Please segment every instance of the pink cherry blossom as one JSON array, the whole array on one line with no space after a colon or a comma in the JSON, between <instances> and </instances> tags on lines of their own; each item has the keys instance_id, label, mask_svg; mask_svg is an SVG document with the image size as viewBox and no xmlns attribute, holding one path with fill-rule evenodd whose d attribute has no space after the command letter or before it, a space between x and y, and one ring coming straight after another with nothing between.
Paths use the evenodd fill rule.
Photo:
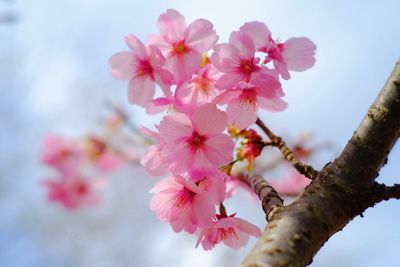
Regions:
<instances>
[{"instance_id":1,"label":"pink cherry blossom","mask_svg":"<svg viewBox=\"0 0 400 267\"><path fill-rule=\"evenodd\" d=\"M198 182L198 186L209 193L209 197L213 199L213 203L218 204L222 203L225 199L226 193L226 182L229 178L230 177L226 174L221 172L217 172L211 176L207 176L207 177L199 181Z\"/></svg>"},{"instance_id":2,"label":"pink cherry blossom","mask_svg":"<svg viewBox=\"0 0 400 267\"><path fill-rule=\"evenodd\" d=\"M152 176L162 176L168 172L168 166L166 166L163 160L161 152L164 144L162 139L157 132L155 132L145 127L141 127L141 132L145 135L158 142L158 144L150 146L142 157L140 163L145 169L148 174Z\"/></svg>"},{"instance_id":3,"label":"pink cherry blossom","mask_svg":"<svg viewBox=\"0 0 400 267\"><path fill-rule=\"evenodd\" d=\"M83 161L83 154L78 145L71 140L61 136L53 135L48 135L43 139L42 158L42 162L56 169L60 172L64 174L68 174L76 172L79 167Z\"/></svg>"},{"instance_id":4,"label":"pink cherry blossom","mask_svg":"<svg viewBox=\"0 0 400 267\"><path fill-rule=\"evenodd\" d=\"M257 50L268 54L264 62L265 63L272 61L277 72L281 74L282 78L286 80L290 78L288 70L295 71L303 71L312 67L315 63L315 54L316 46L311 40L305 37L290 38L286 42L282 43L273 39L270 31L264 23L258 22L250 22L244 24L240 29L240 31L245 33L253 39Z\"/></svg>"},{"instance_id":5,"label":"pink cherry blossom","mask_svg":"<svg viewBox=\"0 0 400 267\"><path fill-rule=\"evenodd\" d=\"M206 103L210 103L212 99L220 93L221 91L214 86L216 80L220 77L221 73L214 68L211 64L207 64L200 69L193 75L191 80L186 82L180 83L177 87L173 97L163 97L157 98L146 103L146 112L149 114L154 114L162 112L169 108L173 108L176 111L190 115L198 106Z\"/></svg>"},{"instance_id":6,"label":"pink cherry blossom","mask_svg":"<svg viewBox=\"0 0 400 267\"><path fill-rule=\"evenodd\" d=\"M227 109L228 123L232 124L241 129L247 128L247 127L256 122L259 107L269 111L281 111L285 109L287 105L281 98L284 94L278 80L272 76L265 75L261 76L257 76L251 79L249 83L242 82L235 89L227 90L212 101L218 104L228 104Z\"/></svg>"},{"instance_id":7,"label":"pink cherry blossom","mask_svg":"<svg viewBox=\"0 0 400 267\"><path fill-rule=\"evenodd\" d=\"M201 243L202 247L206 250L210 250L217 244L222 242L226 245L232 248L237 249L247 244L250 235L257 237L261 237L261 232L258 227L242 219L234 217L235 215L230 216L217 219L212 225L202 231L199 236L196 247Z\"/></svg>"},{"instance_id":8,"label":"pink cherry blossom","mask_svg":"<svg viewBox=\"0 0 400 267\"><path fill-rule=\"evenodd\" d=\"M160 137L163 139L164 145L162 149L162 156L172 172L178 174L188 173L191 178L198 181L208 175L214 174L220 166L229 163L232 159L234 144L231 138L227 135L222 133L226 127L227 119L225 112L218 110L214 104L209 103L196 108L191 116L181 113L174 113L164 117L159 126Z\"/></svg>"},{"instance_id":9,"label":"pink cherry blossom","mask_svg":"<svg viewBox=\"0 0 400 267\"><path fill-rule=\"evenodd\" d=\"M86 177L78 175L70 175L68 176L63 176L57 180L44 180L43 185L48 189L48 197L49 201L54 202L58 202L68 209L76 209L85 206L96 205L100 203L100 197L95 193L96 189L102 185L104 181L101 179L94 179L92 180Z\"/></svg>"},{"instance_id":10,"label":"pink cherry blossom","mask_svg":"<svg viewBox=\"0 0 400 267\"><path fill-rule=\"evenodd\" d=\"M250 82L251 77L259 75L268 76L275 76L275 73L264 66L260 66L259 63L260 59L255 56L256 49L253 41L245 32L232 32L230 36L230 43L217 45L214 47L215 52L211 57L212 64L220 71L224 73L218 80L215 85L217 88L226 89L231 89L237 86L238 82Z\"/></svg>"},{"instance_id":11,"label":"pink cherry blossom","mask_svg":"<svg viewBox=\"0 0 400 267\"><path fill-rule=\"evenodd\" d=\"M170 72L173 73L175 82L184 81L191 79L192 74L196 72L200 67L202 57L202 53L206 52L213 47L218 39L218 37L213 27L212 23L204 19L197 19L187 26L185 19L179 12L173 9L168 9L165 13L161 14L158 20L158 28L161 35L157 36L152 36L149 38L149 42L159 47L166 59L165 65Z\"/></svg>"},{"instance_id":12,"label":"pink cherry blossom","mask_svg":"<svg viewBox=\"0 0 400 267\"><path fill-rule=\"evenodd\" d=\"M126 160L122 154L118 154L114 151L110 149L110 148L104 141L97 137L93 136L88 136L85 141L84 146L84 151L86 156L86 160L91 164L100 169L100 170L105 172L112 171L120 167Z\"/></svg>"},{"instance_id":13,"label":"pink cherry blossom","mask_svg":"<svg viewBox=\"0 0 400 267\"><path fill-rule=\"evenodd\" d=\"M275 179L268 182L275 188L275 189L279 194L284 195L298 195L303 192L305 188L310 182L310 180L301 174L296 171L290 171L286 178L285 178L281 180L275 180Z\"/></svg>"},{"instance_id":14,"label":"pink cherry blossom","mask_svg":"<svg viewBox=\"0 0 400 267\"><path fill-rule=\"evenodd\" d=\"M149 191L154 194L150 205L151 209L155 211L159 219L170 223L174 231L177 232L186 231L190 233L194 233L198 227L204 227L210 223L215 213L215 204L209 193L191 181L189 181L180 176L171 176L160 181Z\"/></svg>"},{"instance_id":15,"label":"pink cherry blossom","mask_svg":"<svg viewBox=\"0 0 400 267\"><path fill-rule=\"evenodd\" d=\"M126 161L125 157L122 155L120 155L111 151L107 151L97 160L96 165L101 171L108 172L113 171L121 167Z\"/></svg>"},{"instance_id":16,"label":"pink cherry blossom","mask_svg":"<svg viewBox=\"0 0 400 267\"><path fill-rule=\"evenodd\" d=\"M170 97L171 93L169 88L172 77L170 73L164 68L164 64L165 60L160 51L157 47L153 46L146 47L136 36L130 35L125 38L125 42L131 50L131 52L120 52L112 56L109 61L112 71L112 75L116 78L125 80L129 80L128 91L128 99L130 103L145 106L145 103L153 99L155 92L155 84L158 84L162 88L165 95Z\"/></svg>"},{"instance_id":17,"label":"pink cherry blossom","mask_svg":"<svg viewBox=\"0 0 400 267\"><path fill-rule=\"evenodd\" d=\"M199 106L206 103L210 103L212 99L216 97L220 92L214 85L216 81L220 77L222 73L217 70L210 64L208 64L203 67L192 77L191 81L182 84L178 86L175 95L175 103L174 108L179 112L190 114Z\"/></svg>"}]
</instances>

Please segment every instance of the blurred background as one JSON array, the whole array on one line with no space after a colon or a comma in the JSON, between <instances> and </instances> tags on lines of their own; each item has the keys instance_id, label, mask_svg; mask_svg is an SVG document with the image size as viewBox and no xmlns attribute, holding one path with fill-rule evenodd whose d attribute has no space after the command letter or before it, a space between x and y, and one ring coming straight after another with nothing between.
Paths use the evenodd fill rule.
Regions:
<instances>
[{"instance_id":1,"label":"blurred background","mask_svg":"<svg viewBox=\"0 0 400 267\"><path fill-rule=\"evenodd\" d=\"M396 0L378 1L298 1L294 0L278 1L256 0L239 1L137 0L82 0L78 1L26 0L0 0L0 267L75 267L94 266L99 267L146 266L236 266L250 249L255 240L237 251L219 245L209 253L195 247L195 237L185 234L175 234L168 224L159 221L149 207L151 196L148 192L156 180L147 176L141 168L123 168L112 174L110 185L103 191L104 201L103 206L71 212L48 202L40 182L42 178L50 175L49 170L40 163L40 150L42 137L49 132L78 137L96 128L106 100L116 101L125 107L136 124L151 126L158 122L159 118L146 116L142 110L128 105L126 98L126 83L112 79L107 62L113 53L126 49L123 39L124 35L132 33L144 40L149 34L156 33L156 19L168 8L176 8L190 22L197 18L205 18L212 21L222 41L227 41L229 34L247 21L257 20L265 22L275 36L284 40L296 36L308 36L317 46L317 63L311 70L301 73L293 73L292 79L283 83L289 108L281 114L262 114L265 120L276 133L292 137L305 130L312 132L317 140L335 143L335 152L322 154L315 164L319 169L342 149L384 83L400 54L400 36L398 18L400 2ZM398 266L400 203L392 200L365 211L364 218L357 218L332 238L319 252L311 266ZM242 193L229 203L230 210L236 210L240 216L264 229L265 223L261 209ZM400 146L396 144L378 180L390 184L400 181Z\"/></svg>"}]
</instances>

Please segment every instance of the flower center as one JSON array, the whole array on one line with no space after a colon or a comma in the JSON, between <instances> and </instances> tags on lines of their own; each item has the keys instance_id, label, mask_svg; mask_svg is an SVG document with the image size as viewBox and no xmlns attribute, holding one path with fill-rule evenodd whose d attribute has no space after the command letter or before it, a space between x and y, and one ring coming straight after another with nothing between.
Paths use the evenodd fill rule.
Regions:
<instances>
[{"instance_id":1,"label":"flower center","mask_svg":"<svg viewBox=\"0 0 400 267\"><path fill-rule=\"evenodd\" d=\"M246 74L249 74L254 71L255 67L253 62L249 60L242 60L239 67L242 72Z\"/></svg>"},{"instance_id":2,"label":"flower center","mask_svg":"<svg viewBox=\"0 0 400 267\"><path fill-rule=\"evenodd\" d=\"M187 203L191 202L194 195L194 192L190 191L185 188L183 190L179 191L180 192L176 194L173 199L174 205L178 208L183 208Z\"/></svg>"},{"instance_id":3,"label":"flower center","mask_svg":"<svg viewBox=\"0 0 400 267\"><path fill-rule=\"evenodd\" d=\"M74 192L78 195L84 195L88 192L88 188L87 184L81 181L76 181L73 186Z\"/></svg>"},{"instance_id":4,"label":"flower center","mask_svg":"<svg viewBox=\"0 0 400 267\"><path fill-rule=\"evenodd\" d=\"M261 68L257 65L259 61L259 58L253 58L255 57L251 58L238 58L236 61L237 66L235 71L245 76L247 83L250 79L251 74Z\"/></svg>"},{"instance_id":5,"label":"flower center","mask_svg":"<svg viewBox=\"0 0 400 267\"><path fill-rule=\"evenodd\" d=\"M177 42L176 42L172 44L172 53L177 56L182 56L191 50L190 49L185 43L184 40L182 40Z\"/></svg>"},{"instance_id":6,"label":"flower center","mask_svg":"<svg viewBox=\"0 0 400 267\"><path fill-rule=\"evenodd\" d=\"M153 68L148 60L139 60L138 63L136 71L136 76L140 77L144 77L148 76L152 78L153 78Z\"/></svg>"},{"instance_id":7,"label":"flower center","mask_svg":"<svg viewBox=\"0 0 400 267\"><path fill-rule=\"evenodd\" d=\"M219 228L219 239L222 240L226 240L232 237L239 239L238 235L236 233L234 228L230 227L226 229L221 228L220 230Z\"/></svg>"},{"instance_id":8,"label":"flower center","mask_svg":"<svg viewBox=\"0 0 400 267\"><path fill-rule=\"evenodd\" d=\"M202 54L202 58L201 62L200 67L204 67L206 65L211 63L211 61L207 54Z\"/></svg>"},{"instance_id":9,"label":"flower center","mask_svg":"<svg viewBox=\"0 0 400 267\"><path fill-rule=\"evenodd\" d=\"M211 81L209 79L202 77L198 77L194 82L196 83L197 87L203 94L204 95L208 95L208 94L210 90L211 85Z\"/></svg>"},{"instance_id":10,"label":"flower center","mask_svg":"<svg viewBox=\"0 0 400 267\"><path fill-rule=\"evenodd\" d=\"M188 138L187 143L190 149L195 150L199 149L203 145L207 138L204 136L199 135L196 131L194 131L191 137Z\"/></svg>"},{"instance_id":11,"label":"flower center","mask_svg":"<svg viewBox=\"0 0 400 267\"><path fill-rule=\"evenodd\" d=\"M258 109L257 94L253 89L249 89L243 91L239 98L240 98L240 107L248 110L251 109L255 112Z\"/></svg>"},{"instance_id":12,"label":"flower center","mask_svg":"<svg viewBox=\"0 0 400 267\"><path fill-rule=\"evenodd\" d=\"M65 148L61 150L60 150L57 155L57 156L61 161L66 160L73 156L73 152L69 149Z\"/></svg>"},{"instance_id":13,"label":"flower center","mask_svg":"<svg viewBox=\"0 0 400 267\"><path fill-rule=\"evenodd\" d=\"M86 141L86 151L88 156L90 160L95 161L97 161L105 152L107 148L105 143L98 139L94 137L89 137Z\"/></svg>"}]
</instances>

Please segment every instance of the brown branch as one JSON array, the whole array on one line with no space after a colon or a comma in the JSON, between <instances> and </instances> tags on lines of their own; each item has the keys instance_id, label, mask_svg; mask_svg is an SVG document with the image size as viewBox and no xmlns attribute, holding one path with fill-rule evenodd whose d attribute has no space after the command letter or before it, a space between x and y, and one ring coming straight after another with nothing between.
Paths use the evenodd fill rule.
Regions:
<instances>
[{"instance_id":1,"label":"brown branch","mask_svg":"<svg viewBox=\"0 0 400 267\"><path fill-rule=\"evenodd\" d=\"M372 197L372 199L371 204L375 204L385 200L396 199L400 199L400 184L394 184L393 186L389 186L375 182L371 188L371 192L370 193Z\"/></svg>"},{"instance_id":2,"label":"brown branch","mask_svg":"<svg viewBox=\"0 0 400 267\"><path fill-rule=\"evenodd\" d=\"M315 179L305 190L302 196L288 206L282 206L275 209L263 234L241 266L246 267L279 266L305 266L311 263L314 256L327 240L357 216L380 199L398 198L399 186L385 187L374 182L390 151L400 134L400 63L398 63L378 96L348 143L338 158L334 162L327 164Z\"/></svg>"},{"instance_id":3,"label":"brown branch","mask_svg":"<svg viewBox=\"0 0 400 267\"><path fill-rule=\"evenodd\" d=\"M295 153L288 147L281 137L274 134L263 122L260 118L257 118L256 124L261 128L271 141L266 144L277 147L281 152L286 160L291 163L296 170L308 178L312 180L317 176L319 172L315 170L312 166L302 163L297 157Z\"/></svg>"},{"instance_id":4,"label":"brown branch","mask_svg":"<svg viewBox=\"0 0 400 267\"><path fill-rule=\"evenodd\" d=\"M263 177L259 175L256 175L251 177L247 176L244 177L244 181L252 188L262 202L262 208L266 215L268 221L268 217L275 206L277 205L279 206L283 204L283 200L276 191Z\"/></svg>"}]
</instances>

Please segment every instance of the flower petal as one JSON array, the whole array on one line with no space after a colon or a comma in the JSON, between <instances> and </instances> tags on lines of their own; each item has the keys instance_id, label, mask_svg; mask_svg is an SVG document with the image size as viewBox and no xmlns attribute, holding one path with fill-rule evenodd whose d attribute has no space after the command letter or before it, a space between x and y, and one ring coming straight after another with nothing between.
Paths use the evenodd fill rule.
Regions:
<instances>
[{"instance_id":1,"label":"flower petal","mask_svg":"<svg viewBox=\"0 0 400 267\"><path fill-rule=\"evenodd\" d=\"M206 144L207 146L205 150L205 154L209 160L219 167L230 162L232 160L233 156L234 143L232 139L227 135L223 134L207 139Z\"/></svg>"},{"instance_id":2,"label":"flower petal","mask_svg":"<svg viewBox=\"0 0 400 267\"><path fill-rule=\"evenodd\" d=\"M201 54L195 51L191 51L183 56L174 56L167 59L165 64L167 69L173 74L175 83L178 83L182 81L186 81L190 80L193 74L200 68L201 58Z\"/></svg>"},{"instance_id":3,"label":"flower petal","mask_svg":"<svg viewBox=\"0 0 400 267\"><path fill-rule=\"evenodd\" d=\"M247 58L253 58L255 53L255 45L253 41L246 33L237 31L235 31L231 33L229 41L230 43L239 49L241 55L246 57Z\"/></svg>"},{"instance_id":4,"label":"flower petal","mask_svg":"<svg viewBox=\"0 0 400 267\"><path fill-rule=\"evenodd\" d=\"M165 35L171 37L171 39L176 40L182 38L186 27L186 22L184 17L177 11L173 9L168 9L167 11L159 16L157 24L159 30L162 35Z\"/></svg>"},{"instance_id":5,"label":"flower petal","mask_svg":"<svg viewBox=\"0 0 400 267\"><path fill-rule=\"evenodd\" d=\"M264 23L256 21L252 21L254 22L249 22L245 23L241 28L240 26L240 31L244 32L250 37L253 39L255 46L257 50L268 45L269 39L271 35L271 33L267 26Z\"/></svg>"},{"instance_id":6,"label":"flower petal","mask_svg":"<svg viewBox=\"0 0 400 267\"><path fill-rule=\"evenodd\" d=\"M279 97L271 98L258 97L258 102L260 107L265 110L275 112L277 112L285 110L287 107L287 102L286 102L280 98Z\"/></svg>"},{"instance_id":7,"label":"flower petal","mask_svg":"<svg viewBox=\"0 0 400 267\"><path fill-rule=\"evenodd\" d=\"M241 95L242 91L240 90L227 90L225 91L213 99L213 102L217 104L226 104L236 99Z\"/></svg>"},{"instance_id":8,"label":"flower petal","mask_svg":"<svg viewBox=\"0 0 400 267\"><path fill-rule=\"evenodd\" d=\"M206 52L210 49L217 43L218 37L215 30L214 31L212 23L207 20L203 19L199 19L192 22L188 27L185 32L186 44L191 48L195 50L200 53Z\"/></svg>"},{"instance_id":9,"label":"flower petal","mask_svg":"<svg viewBox=\"0 0 400 267\"><path fill-rule=\"evenodd\" d=\"M215 86L216 87L222 89L232 89L236 87L240 81L244 80L244 78L242 75L235 73L226 73L228 74L224 74L216 81Z\"/></svg>"},{"instance_id":10,"label":"flower petal","mask_svg":"<svg viewBox=\"0 0 400 267\"><path fill-rule=\"evenodd\" d=\"M228 121L229 122L227 123L232 124L241 129L244 129L256 122L258 114L257 109L256 111L253 107L246 105L242 105L239 100L235 100L228 104L227 111Z\"/></svg>"},{"instance_id":11,"label":"flower petal","mask_svg":"<svg viewBox=\"0 0 400 267\"><path fill-rule=\"evenodd\" d=\"M225 113L217 108L215 104L207 103L197 108L193 113L191 117L192 123L193 123L193 127L200 135L204 135L211 136L222 133L226 126L227 122L227 117Z\"/></svg>"},{"instance_id":12,"label":"flower petal","mask_svg":"<svg viewBox=\"0 0 400 267\"><path fill-rule=\"evenodd\" d=\"M159 132L162 139L171 140L181 139L182 138L191 136L193 131L192 123L188 116L182 113L174 113L164 117L159 126Z\"/></svg>"},{"instance_id":13,"label":"flower petal","mask_svg":"<svg viewBox=\"0 0 400 267\"><path fill-rule=\"evenodd\" d=\"M134 77L130 79L128 87L128 101L132 104L136 104L140 106L145 106L146 102L150 101L154 97L155 91L155 85L153 81L149 78L144 78Z\"/></svg>"},{"instance_id":14,"label":"flower petal","mask_svg":"<svg viewBox=\"0 0 400 267\"><path fill-rule=\"evenodd\" d=\"M135 69L135 63L134 58L131 52L120 52L113 55L109 60L109 64L111 68L111 70L112 76L118 79L127 80L131 78Z\"/></svg>"},{"instance_id":15,"label":"flower petal","mask_svg":"<svg viewBox=\"0 0 400 267\"><path fill-rule=\"evenodd\" d=\"M238 57L240 54L239 49L234 46L230 44L219 44L214 47L214 52L211 57L210 59L213 65L220 71L226 73L232 72L233 68L235 67L233 59Z\"/></svg>"},{"instance_id":16,"label":"flower petal","mask_svg":"<svg viewBox=\"0 0 400 267\"><path fill-rule=\"evenodd\" d=\"M161 176L167 173L168 172L168 168L164 165L161 155L161 147L157 145L153 145L152 147L151 145L145 155L142 157L140 162L142 166L144 166L147 173L152 176Z\"/></svg>"},{"instance_id":17,"label":"flower petal","mask_svg":"<svg viewBox=\"0 0 400 267\"><path fill-rule=\"evenodd\" d=\"M296 71L303 71L308 69L312 67L315 63L315 56L314 58L316 48L315 44L309 39L305 37L300 37L298 38L290 38L284 43L282 55L286 63L289 70Z\"/></svg>"},{"instance_id":18,"label":"flower petal","mask_svg":"<svg viewBox=\"0 0 400 267\"><path fill-rule=\"evenodd\" d=\"M147 58L148 58L148 53L145 46L136 36L133 35L129 35L125 37L125 41L126 43L132 51L134 55L135 55L142 59Z\"/></svg>"}]
</instances>

